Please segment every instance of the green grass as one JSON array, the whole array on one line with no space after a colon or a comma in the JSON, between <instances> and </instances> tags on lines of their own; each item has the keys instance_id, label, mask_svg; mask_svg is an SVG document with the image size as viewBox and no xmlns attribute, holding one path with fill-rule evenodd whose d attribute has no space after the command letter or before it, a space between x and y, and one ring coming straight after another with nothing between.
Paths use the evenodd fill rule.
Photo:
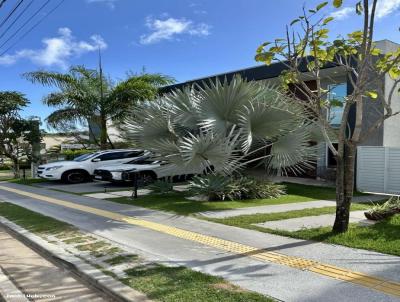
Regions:
<instances>
[{"instance_id":1,"label":"green grass","mask_svg":"<svg viewBox=\"0 0 400 302\"><path fill-rule=\"evenodd\" d=\"M308 186L299 184L285 183L287 193L288 194L275 199L256 199L248 200L203 202L199 201L193 201L185 199L185 196L189 193L178 193L180 192L160 195L153 194L142 196L135 200L125 197L109 199L111 201L126 204L130 204L157 210L172 212L183 215L188 215L206 211L211 211L224 210L256 206L267 205L285 204L299 202L308 202L306 201L333 199L335 198L335 188L324 187Z\"/></svg>"},{"instance_id":2,"label":"green grass","mask_svg":"<svg viewBox=\"0 0 400 302\"><path fill-rule=\"evenodd\" d=\"M133 255L119 255L115 257L108 259L103 262L105 262L113 266L116 265L128 262L130 262L138 260L138 257L139 256L131 254Z\"/></svg>"},{"instance_id":3,"label":"green grass","mask_svg":"<svg viewBox=\"0 0 400 302\"><path fill-rule=\"evenodd\" d=\"M168 267L157 265L142 265L127 271L128 277L122 280L125 283L135 289L143 292L151 298L159 301L172 302L184 301L203 302L271 302L272 300L262 295L244 290L233 285L220 278L198 272L182 267ZM22 207L5 202L0 202L0 215L10 220L24 228L39 235L56 234L60 238L78 237L80 233L71 225L26 209ZM122 251L116 247L105 250L101 250L108 246L101 243L99 244L90 244L82 245L81 249L90 251L94 253L105 253L110 254ZM109 259L110 265L114 265L121 261L134 261L139 258L135 255L128 255L129 259L123 258L128 256L119 256ZM117 276L100 265L95 265L99 269L117 279Z\"/></svg>"},{"instance_id":4,"label":"green grass","mask_svg":"<svg viewBox=\"0 0 400 302\"><path fill-rule=\"evenodd\" d=\"M0 181L8 181L12 179L13 179L13 172L10 170L0 170Z\"/></svg>"},{"instance_id":5,"label":"green grass","mask_svg":"<svg viewBox=\"0 0 400 302\"><path fill-rule=\"evenodd\" d=\"M5 202L0 202L0 215L10 220L24 228L32 232L40 235L51 234L68 234L68 236L72 236L78 234L77 229L72 226L68 224L43 215L29 210L22 207Z\"/></svg>"},{"instance_id":6,"label":"green grass","mask_svg":"<svg viewBox=\"0 0 400 302\"><path fill-rule=\"evenodd\" d=\"M144 293L151 299L164 302L192 301L207 302L239 302L264 302L273 300L259 294L252 292L246 291L227 282L220 278L193 271L183 267L167 267L160 265L147 266L137 267L126 271L128 278L123 280L124 283Z\"/></svg>"},{"instance_id":7,"label":"green grass","mask_svg":"<svg viewBox=\"0 0 400 302\"><path fill-rule=\"evenodd\" d=\"M48 180L40 178L27 178L25 179L21 178L17 178L19 179L14 179L8 180L9 182L18 184L27 185L33 185L37 183L47 182Z\"/></svg>"}]
</instances>

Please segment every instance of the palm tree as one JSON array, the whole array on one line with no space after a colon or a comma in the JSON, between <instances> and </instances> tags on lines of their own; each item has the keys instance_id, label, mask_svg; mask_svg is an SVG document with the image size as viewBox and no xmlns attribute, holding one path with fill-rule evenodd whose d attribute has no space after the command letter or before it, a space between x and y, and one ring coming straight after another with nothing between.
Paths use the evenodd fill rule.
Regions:
<instances>
[{"instance_id":1,"label":"palm tree","mask_svg":"<svg viewBox=\"0 0 400 302\"><path fill-rule=\"evenodd\" d=\"M152 99L156 97L158 92L159 87L172 83L173 79L167 76L160 74L151 74L143 72L139 74L132 74L125 80L115 84L103 75L101 70L88 69L83 66L72 66L67 73L40 71L25 73L24 77L33 83L38 83L45 86L57 88L57 91L51 93L44 97L43 101L47 106L58 108L46 118L49 125L56 128L64 125L89 124L89 130L95 139L91 125L94 120L100 129L100 140L99 144L102 149L107 148L107 139L112 144L108 136L107 125L108 121L118 121L125 117L126 112L139 101Z\"/></svg>"},{"instance_id":2,"label":"palm tree","mask_svg":"<svg viewBox=\"0 0 400 302\"><path fill-rule=\"evenodd\" d=\"M198 167L229 175L253 161L265 164L269 170L281 173L288 171L300 172L314 161L316 152L315 147L311 146L313 123L302 107L287 96L276 89L260 82L246 82L237 75L230 82L218 80L174 91L161 97L156 101L143 103L135 109L135 113L126 117L124 124L126 131L125 135L133 140L137 145L168 158L170 169Z\"/></svg>"}]
</instances>

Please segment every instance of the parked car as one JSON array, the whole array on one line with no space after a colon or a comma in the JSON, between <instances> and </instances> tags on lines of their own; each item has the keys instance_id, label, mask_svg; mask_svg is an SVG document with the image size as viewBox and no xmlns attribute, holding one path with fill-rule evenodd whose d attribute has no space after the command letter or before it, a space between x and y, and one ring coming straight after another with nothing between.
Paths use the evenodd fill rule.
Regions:
<instances>
[{"instance_id":1,"label":"parked car","mask_svg":"<svg viewBox=\"0 0 400 302\"><path fill-rule=\"evenodd\" d=\"M202 173L202 171L196 171L188 170L176 171L172 174L170 170L163 167L167 164L167 161L154 160L148 159L136 159L129 162L123 164L113 165L107 165L100 167L94 171L94 175L95 179L108 181L113 182L129 182L133 180L128 177L130 172L137 172L139 175L140 182L145 183L149 183L157 179L167 177L186 177Z\"/></svg>"},{"instance_id":2,"label":"parked car","mask_svg":"<svg viewBox=\"0 0 400 302\"><path fill-rule=\"evenodd\" d=\"M38 176L45 179L54 180L61 180L67 183L81 183L92 179L94 170L99 167L105 165L106 162L108 165L122 164L136 158L141 158L149 155L150 153L146 151L137 149L121 149L119 150L107 150L90 153L79 156L70 161L62 161L49 163L38 167Z\"/></svg>"}]
</instances>

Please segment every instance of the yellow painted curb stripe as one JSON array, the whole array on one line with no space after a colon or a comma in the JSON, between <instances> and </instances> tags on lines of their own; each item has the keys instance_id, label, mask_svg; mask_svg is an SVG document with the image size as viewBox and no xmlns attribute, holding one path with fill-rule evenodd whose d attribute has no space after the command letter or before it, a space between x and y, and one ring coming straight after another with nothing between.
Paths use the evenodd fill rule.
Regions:
<instances>
[{"instance_id":1,"label":"yellow painted curb stripe","mask_svg":"<svg viewBox=\"0 0 400 302\"><path fill-rule=\"evenodd\" d=\"M382 292L400 297L400 283L372 276L342 268L326 264L321 263L317 261L283 254L275 252L270 252L243 244L178 228L116 213L70 202L38 194L7 187L0 186L0 189L65 207L78 210L119 221L149 229L183 239L188 240L219 249L235 254L247 256L265 262L270 262L302 270L313 272L317 274L356 284Z\"/></svg>"}]
</instances>

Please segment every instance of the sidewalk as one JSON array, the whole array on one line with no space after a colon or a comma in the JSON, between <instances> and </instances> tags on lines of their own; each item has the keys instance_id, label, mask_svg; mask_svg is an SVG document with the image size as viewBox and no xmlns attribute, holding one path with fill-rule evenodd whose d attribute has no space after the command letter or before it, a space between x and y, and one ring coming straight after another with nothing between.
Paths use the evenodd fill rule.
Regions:
<instances>
[{"instance_id":1,"label":"sidewalk","mask_svg":"<svg viewBox=\"0 0 400 302\"><path fill-rule=\"evenodd\" d=\"M400 257L392 256L369 251L354 249L338 246L295 239L247 230L152 210L43 189L13 184L0 184L0 199L17 204L67 222L94 233L125 245L131 251L144 255L151 260L161 260L168 264L180 264L207 273L220 276L242 287L275 297L285 301L396 301L399 297L318 274L271 262L254 259L242 254L234 253L205 244L177 237L177 235L163 233L147 227L126 223L96 214L44 201L40 197L34 198L2 190L1 186L12 188L70 202L78 206L86 206L120 215L135 216L136 218L202 234L214 238L219 238L261 249L282 254L321 262L378 277L400 282Z\"/></svg>"},{"instance_id":2,"label":"sidewalk","mask_svg":"<svg viewBox=\"0 0 400 302\"><path fill-rule=\"evenodd\" d=\"M0 261L1 267L4 272L23 293L38 297L37 301L85 301L102 302L106 300L95 291L80 282L68 271L56 266L11 236L0 226ZM10 292L2 294L9 295L8 301L23 301L20 293Z\"/></svg>"},{"instance_id":3,"label":"sidewalk","mask_svg":"<svg viewBox=\"0 0 400 302\"><path fill-rule=\"evenodd\" d=\"M336 206L336 202L332 200L315 200L317 201L302 202L285 204L275 205L268 205L235 209L230 210L214 211L201 212L200 215L210 218L223 218L246 215L265 213L274 213L283 212L313 208L332 207ZM364 196L357 196L353 197L353 202L358 203L367 203L379 201L389 197L386 196L378 195L368 195Z\"/></svg>"}]
</instances>

